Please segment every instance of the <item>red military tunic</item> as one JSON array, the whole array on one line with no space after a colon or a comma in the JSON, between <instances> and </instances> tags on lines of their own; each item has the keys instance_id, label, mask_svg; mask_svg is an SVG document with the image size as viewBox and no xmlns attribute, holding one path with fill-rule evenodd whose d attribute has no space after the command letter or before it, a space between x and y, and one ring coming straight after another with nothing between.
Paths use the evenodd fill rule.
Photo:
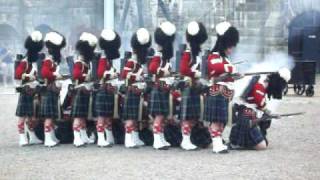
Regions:
<instances>
[{"instance_id":1,"label":"red military tunic","mask_svg":"<svg viewBox=\"0 0 320 180\"><path fill-rule=\"evenodd\" d=\"M89 71L89 65L85 62L81 60L76 60L73 69L73 79L79 82L76 83L80 84L84 82L85 81Z\"/></svg>"},{"instance_id":2,"label":"red military tunic","mask_svg":"<svg viewBox=\"0 0 320 180\"><path fill-rule=\"evenodd\" d=\"M257 109L259 109L261 110L265 108L266 104L266 98L265 100L266 94L266 89L264 85L262 83L258 82L253 86L253 87L246 100L247 103L256 105Z\"/></svg>"},{"instance_id":3,"label":"red military tunic","mask_svg":"<svg viewBox=\"0 0 320 180\"><path fill-rule=\"evenodd\" d=\"M230 62L227 58L224 58L219 55L219 53L215 53L214 51L214 53L210 54L208 58L208 77L209 79L218 77L226 73L230 73L231 74L235 72L235 68ZM231 78L227 79L226 78L225 82L233 82L233 79Z\"/></svg>"},{"instance_id":4,"label":"red military tunic","mask_svg":"<svg viewBox=\"0 0 320 180\"><path fill-rule=\"evenodd\" d=\"M136 82L137 75L138 76L142 76L142 74L143 74L141 65L139 64L135 58L132 58L127 61L124 68L121 73L121 79L127 79L129 82L129 84Z\"/></svg>"},{"instance_id":5,"label":"red military tunic","mask_svg":"<svg viewBox=\"0 0 320 180\"><path fill-rule=\"evenodd\" d=\"M99 79L102 80L109 80L110 78L110 74L103 75L106 73L104 72L110 72L108 71L112 70L112 66L106 58L107 57L101 57L99 60L98 64L98 68L97 73Z\"/></svg>"},{"instance_id":6,"label":"red military tunic","mask_svg":"<svg viewBox=\"0 0 320 180\"><path fill-rule=\"evenodd\" d=\"M44 60L42 64L41 72L42 78L47 80L49 84L51 82L52 82L56 80L56 75L53 73L55 72L57 68L57 64L50 58L48 58Z\"/></svg>"},{"instance_id":7,"label":"red military tunic","mask_svg":"<svg viewBox=\"0 0 320 180\"><path fill-rule=\"evenodd\" d=\"M160 55L155 55L157 56L154 56L151 60L149 64L148 71L150 74L155 75L157 79L165 76L165 73L161 67L163 62ZM170 62L165 62L168 63Z\"/></svg>"},{"instance_id":8,"label":"red military tunic","mask_svg":"<svg viewBox=\"0 0 320 180\"><path fill-rule=\"evenodd\" d=\"M27 77L23 78L23 74L30 74L32 69L32 63L28 62L27 59L24 59L20 61L16 69L15 74L15 79L20 80L24 80L29 81L29 77ZM33 75L36 75L35 71Z\"/></svg>"},{"instance_id":9,"label":"red military tunic","mask_svg":"<svg viewBox=\"0 0 320 180\"><path fill-rule=\"evenodd\" d=\"M191 58L191 54L189 50L187 50L183 53L180 63L180 74L184 76L187 76L193 79L196 78L196 72L192 70L191 61L192 61Z\"/></svg>"}]
</instances>

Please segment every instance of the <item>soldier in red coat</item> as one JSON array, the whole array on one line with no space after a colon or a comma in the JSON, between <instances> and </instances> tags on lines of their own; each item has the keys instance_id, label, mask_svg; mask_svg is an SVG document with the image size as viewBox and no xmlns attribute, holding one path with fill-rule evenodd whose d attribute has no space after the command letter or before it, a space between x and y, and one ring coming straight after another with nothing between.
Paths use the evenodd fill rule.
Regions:
<instances>
[{"instance_id":1,"label":"soldier in red coat","mask_svg":"<svg viewBox=\"0 0 320 180\"><path fill-rule=\"evenodd\" d=\"M187 29L186 33L187 47L186 51L183 53L182 58L180 62L180 73L185 79L187 81L185 85L182 90L182 98L180 108L180 115L182 132L183 140L182 138L181 148L188 150L193 150L197 148L191 141L190 136L193 122L198 120L200 117L200 92L197 87L198 87L198 80L201 76L200 66L198 58L199 54L201 50L201 46L208 38L206 30L203 24L195 21L189 23Z\"/></svg>"},{"instance_id":2,"label":"soldier in red coat","mask_svg":"<svg viewBox=\"0 0 320 180\"><path fill-rule=\"evenodd\" d=\"M74 119L73 124L73 129L74 139L73 144L77 147L82 146L85 144L90 144L95 142L89 138L87 134L86 127L86 120L88 119L91 94L92 87L92 83L90 83L91 79L91 72L90 63L94 57L94 51L96 47L98 39L91 33L83 32L80 37L76 45L76 50L78 51L79 55L74 63L73 70L73 79L75 82L75 95L72 103L71 116Z\"/></svg>"},{"instance_id":3,"label":"soldier in red coat","mask_svg":"<svg viewBox=\"0 0 320 180\"><path fill-rule=\"evenodd\" d=\"M150 100L148 106L149 114L154 118L153 126L153 130L154 138L153 147L156 149L167 149L170 145L166 140L164 136L164 120L168 117L169 113L169 106L170 86L166 82L166 77L170 76L171 65L170 60L173 56L173 44L175 37L176 27L170 22L166 21L161 24L155 31L154 36L156 44L157 42L158 48L156 54L151 60L148 68L149 72L152 76L152 89L150 95Z\"/></svg>"},{"instance_id":4,"label":"soldier in red coat","mask_svg":"<svg viewBox=\"0 0 320 180\"><path fill-rule=\"evenodd\" d=\"M127 61L124 68L121 73L121 78L126 81L126 92L122 109L122 118L125 122L125 147L130 148L138 147L144 145L144 142L139 139L138 133L137 122L139 119L139 113L141 116L141 109L140 105L142 100L143 95L143 91L145 88L145 83L140 81L144 80L143 79L143 64L145 64L148 50L151 45L151 36L148 31L144 28L139 28L133 35L131 39L131 45L133 52L132 58Z\"/></svg>"},{"instance_id":5,"label":"soldier in red coat","mask_svg":"<svg viewBox=\"0 0 320 180\"><path fill-rule=\"evenodd\" d=\"M212 139L213 151L215 153L226 153L228 148L223 144L222 135L224 128L227 123L228 119L229 103L233 96L233 78L225 78L218 82L214 80L227 74L234 74L236 71L234 66L230 62L228 57L236 46L239 40L239 34L236 28L231 26L231 24L227 22L221 22L216 27L217 37L217 41L208 58L208 72L207 77L210 81L214 82L211 86L207 95L206 94L205 102L204 119L211 124L209 126L209 131L211 135Z\"/></svg>"},{"instance_id":6,"label":"soldier in red coat","mask_svg":"<svg viewBox=\"0 0 320 180\"><path fill-rule=\"evenodd\" d=\"M50 147L57 145L59 142L55 135L55 130L54 121L60 117L60 112L59 96L61 88L61 84L57 81L62 78L61 74L59 72L59 65L61 61L61 49L66 46L65 38L60 33L54 32L48 32L45 37L45 44L48 51L44 61L42 62L41 73L42 77L45 82L45 90L41 93L40 116L46 121L44 122L45 140L44 145Z\"/></svg>"},{"instance_id":7,"label":"soldier in red coat","mask_svg":"<svg viewBox=\"0 0 320 180\"><path fill-rule=\"evenodd\" d=\"M245 90L242 95L240 100L236 102L235 107L236 114L230 135L230 145L231 149L235 149L242 148L248 149L263 150L267 148L268 142L266 138L266 132L269 127L271 123L271 119L268 118L268 114L270 114L270 110L267 109L267 97L275 99L282 99L282 95L287 83L290 79L291 75L290 71L284 68L279 70L279 72L268 75L257 76L253 77Z\"/></svg>"},{"instance_id":8,"label":"soldier in red coat","mask_svg":"<svg viewBox=\"0 0 320 180\"><path fill-rule=\"evenodd\" d=\"M35 88L37 85L36 79L37 75L37 66L36 61L37 63L39 53L43 47L43 41L41 32L37 31L33 31L27 38L24 45L27 50L26 57L20 61L16 68L15 73L15 79L21 81L20 87L18 87L20 93L17 107L16 114L19 118L18 124L19 138L19 145L22 146L30 144L38 144L43 142L38 139L34 132L36 117L34 106ZM27 124L27 127L24 125Z\"/></svg>"},{"instance_id":9,"label":"soldier in red coat","mask_svg":"<svg viewBox=\"0 0 320 180\"><path fill-rule=\"evenodd\" d=\"M115 96L117 92L117 88L112 85L109 81L118 77L118 74L112 64L112 61L120 57L119 49L121 45L121 41L120 37L114 30L110 29L104 29L101 34L101 36L99 39L99 45L102 51L102 55L98 63L98 69L97 73L99 81L99 88L96 93L94 110L94 114L97 118L97 122L96 126L98 137L97 146L104 147L111 146L115 143L114 138L112 131L112 120L114 116L114 111L115 105L117 105Z\"/></svg>"}]
</instances>

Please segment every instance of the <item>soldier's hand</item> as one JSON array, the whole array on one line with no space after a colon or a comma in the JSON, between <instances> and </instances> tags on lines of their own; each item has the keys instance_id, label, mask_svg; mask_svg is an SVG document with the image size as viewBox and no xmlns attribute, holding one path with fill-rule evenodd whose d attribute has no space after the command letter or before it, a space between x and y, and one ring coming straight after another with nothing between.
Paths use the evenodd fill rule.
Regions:
<instances>
[{"instance_id":1,"label":"soldier's hand","mask_svg":"<svg viewBox=\"0 0 320 180\"><path fill-rule=\"evenodd\" d=\"M57 80L61 80L62 79L62 75L58 72L54 72L53 74L56 78Z\"/></svg>"}]
</instances>

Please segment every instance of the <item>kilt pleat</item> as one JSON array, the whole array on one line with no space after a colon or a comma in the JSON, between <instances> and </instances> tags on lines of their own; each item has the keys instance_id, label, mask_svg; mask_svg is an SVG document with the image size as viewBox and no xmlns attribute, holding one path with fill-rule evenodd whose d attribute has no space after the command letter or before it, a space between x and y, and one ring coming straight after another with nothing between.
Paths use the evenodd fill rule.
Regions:
<instances>
[{"instance_id":1,"label":"kilt pleat","mask_svg":"<svg viewBox=\"0 0 320 180\"><path fill-rule=\"evenodd\" d=\"M139 117L139 111L140 95L137 94L133 92L129 91L126 93L126 97L125 97L122 109L121 118L124 120L128 120L128 119L132 120L136 120L137 121Z\"/></svg>"},{"instance_id":2,"label":"kilt pleat","mask_svg":"<svg viewBox=\"0 0 320 180\"><path fill-rule=\"evenodd\" d=\"M182 93L182 97L180 109L180 120L198 120L200 117L200 95L196 89L192 87L187 87L183 89Z\"/></svg>"},{"instance_id":3,"label":"kilt pleat","mask_svg":"<svg viewBox=\"0 0 320 180\"><path fill-rule=\"evenodd\" d=\"M84 91L80 89L78 91L77 89L75 96L73 100L71 112L71 117L76 118L88 118L89 113L89 109L90 93Z\"/></svg>"},{"instance_id":4,"label":"kilt pleat","mask_svg":"<svg viewBox=\"0 0 320 180\"><path fill-rule=\"evenodd\" d=\"M97 117L101 116L102 117L113 117L114 105L114 94L109 92L105 90L98 90L95 95L94 106L94 116Z\"/></svg>"},{"instance_id":5,"label":"kilt pleat","mask_svg":"<svg viewBox=\"0 0 320 180\"><path fill-rule=\"evenodd\" d=\"M236 124L232 127L230 135L230 141L233 145L237 145L241 147L248 148L253 148L258 144L264 140L264 137L258 126L252 127L250 129L250 124L251 118L247 116L243 116L241 112L236 121Z\"/></svg>"},{"instance_id":6,"label":"kilt pleat","mask_svg":"<svg viewBox=\"0 0 320 180\"><path fill-rule=\"evenodd\" d=\"M59 117L59 108L58 110L59 102L59 93L48 90L47 90L41 94L40 109L40 117L45 118L50 118L55 119Z\"/></svg>"},{"instance_id":7,"label":"kilt pleat","mask_svg":"<svg viewBox=\"0 0 320 180\"><path fill-rule=\"evenodd\" d=\"M221 94L219 94L214 96L210 95L206 96L205 102L204 113L204 120L213 123L222 123L225 125L227 124L229 111L228 112L229 104L229 99Z\"/></svg>"},{"instance_id":8,"label":"kilt pleat","mask_svg":"<svg viewBox=\"0 0 320 180\"><path fill-rule=\"evenodd\" d=\"M33 105L34 99L34 95L32 95L25 93L20 93L16 110L16 116L21 117L32 117L34 114L34 103Z\"/></svg>"},{"instance_id":9,"label":"kilt pleat","mask_svg":"<svg viewBox=\"0 0 320 180\"><path fill-rule=\"evenodd\" d=\"M148 108L149 114L153 116L160 115L167 116L169 112L169 92L162 90L158 88L153 88L150 94L150 99L148 104Z\"/></svg>"}]
</instances>

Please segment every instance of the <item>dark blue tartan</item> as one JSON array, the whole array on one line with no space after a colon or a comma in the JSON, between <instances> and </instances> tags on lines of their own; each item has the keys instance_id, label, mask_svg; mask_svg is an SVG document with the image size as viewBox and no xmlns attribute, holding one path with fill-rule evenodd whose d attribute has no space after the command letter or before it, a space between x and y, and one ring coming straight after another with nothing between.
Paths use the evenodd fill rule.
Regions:
<instances>
[{"instance_id":1,"label":"dark blue tartan","mask_svg":"<svg viewBox=\"0 0 320 180\"><path fill-rule=\"evenodd\" d=\"M222 123L225 125L227 124L228 118L229 99L221 94L219 94L215 96L209 95L207 95L205 99L204 112L204 120L213 123Z\"/></svg>"},{"instance_id":2,"label":"dark blue tartan","mask_svg":"<svg viewBox=\"0 0 320 180\"><path fill-rule=\"evenodd\" d=\"M232 127L230 135L230 140L231 144L241 146L239 147L248 148L253 148L264 140L264 136L262 134L260 130L257 126L250 128L250 121L251 121L250 117L244 116L243 116L241 112L240 113L237 117L238 117L235 122L237 123Z\"/></svg>"},{"instance_id":3,"label":"dark blue tartan","mask_svg":"<svg viewBox=\"0 0 320 180\"><path fill-rule=\"evenodd\" d=\"M94 110L94 116L97 117L101 116L102 117L113 117L114 109L114 93L111 93L104 89L100 89L96 92L94 100L94 107L93 112Z\"/></svg>"},{"instance_id":4,"label":"dark blue tartan","mask_svg":"<svg viewBox=\"0 0 320 180\"><path fill-rule=\"evenodd\" d=\"M59 117L59 112L58 108L59 104L58 103L59 97L59 93L51 91L52 90L45 90L42 94L41 92L40 110L40 117L45 118L50 118L55 119Z\"/></svg>"},{"instance_id":5,"label":"dark blue tartan","mask_svg":"<svg viewBox=\"0 0 320 180\"><path fill-rule=\"evenodd\" d=\"M34 114L34 106L33 108L34 95L32 95L27 93L21 92L23 93L20 93L16 110L16 116L21 117L32 117Z\"/></svg>"},{"instance_id":6,"label":"dark blue tartan","mask_svg":"<svg viewBox=\"0 0 320 180\"><path fill-rule=\"evenodd\" d=\"M126 96L124 99L124 101L122 109L122 113L121 117L124 121L127 120L135 120L137 121L139 117L139 109L140 99L140 95L137 94L133 92L129 91L127 91Z\"/></svg>"},{"instance_id":7,"label":"dark blue tartan","mask_svg":"<svg viewBox=\"0 0 320 180\"><path fill-rule=\"evenodd\" d=\"M90 92L84 90L78 89L76 92L75 96L73 100L71 112L71 117L76 118L88 118L89 106L90 96Z\"/></svg>"},{"instance_id":8,"label":"dark blue tartan","mask_svg":"<svg viewBox=\"0 0 320 180\"><path fill-rule=\"evenodd\" d=\"M169 92L165 90L155 87L151 90L150 97L148 105L149 114L153 116L159 115L168 116L169 110Z\"/></svg>"},{"instance_id":9,"label":"dark blue tartan","mask_svg":"<svg viewBox=\"0 0 320 180\"><path fill-rule=\"evenodd\" d=\"M180 109L180 117L179 115L180 120L198 120L200 117L200 95L197 90L193 87L185 87L182 92L182 97Z\"/></svg>"}]
</instances>

